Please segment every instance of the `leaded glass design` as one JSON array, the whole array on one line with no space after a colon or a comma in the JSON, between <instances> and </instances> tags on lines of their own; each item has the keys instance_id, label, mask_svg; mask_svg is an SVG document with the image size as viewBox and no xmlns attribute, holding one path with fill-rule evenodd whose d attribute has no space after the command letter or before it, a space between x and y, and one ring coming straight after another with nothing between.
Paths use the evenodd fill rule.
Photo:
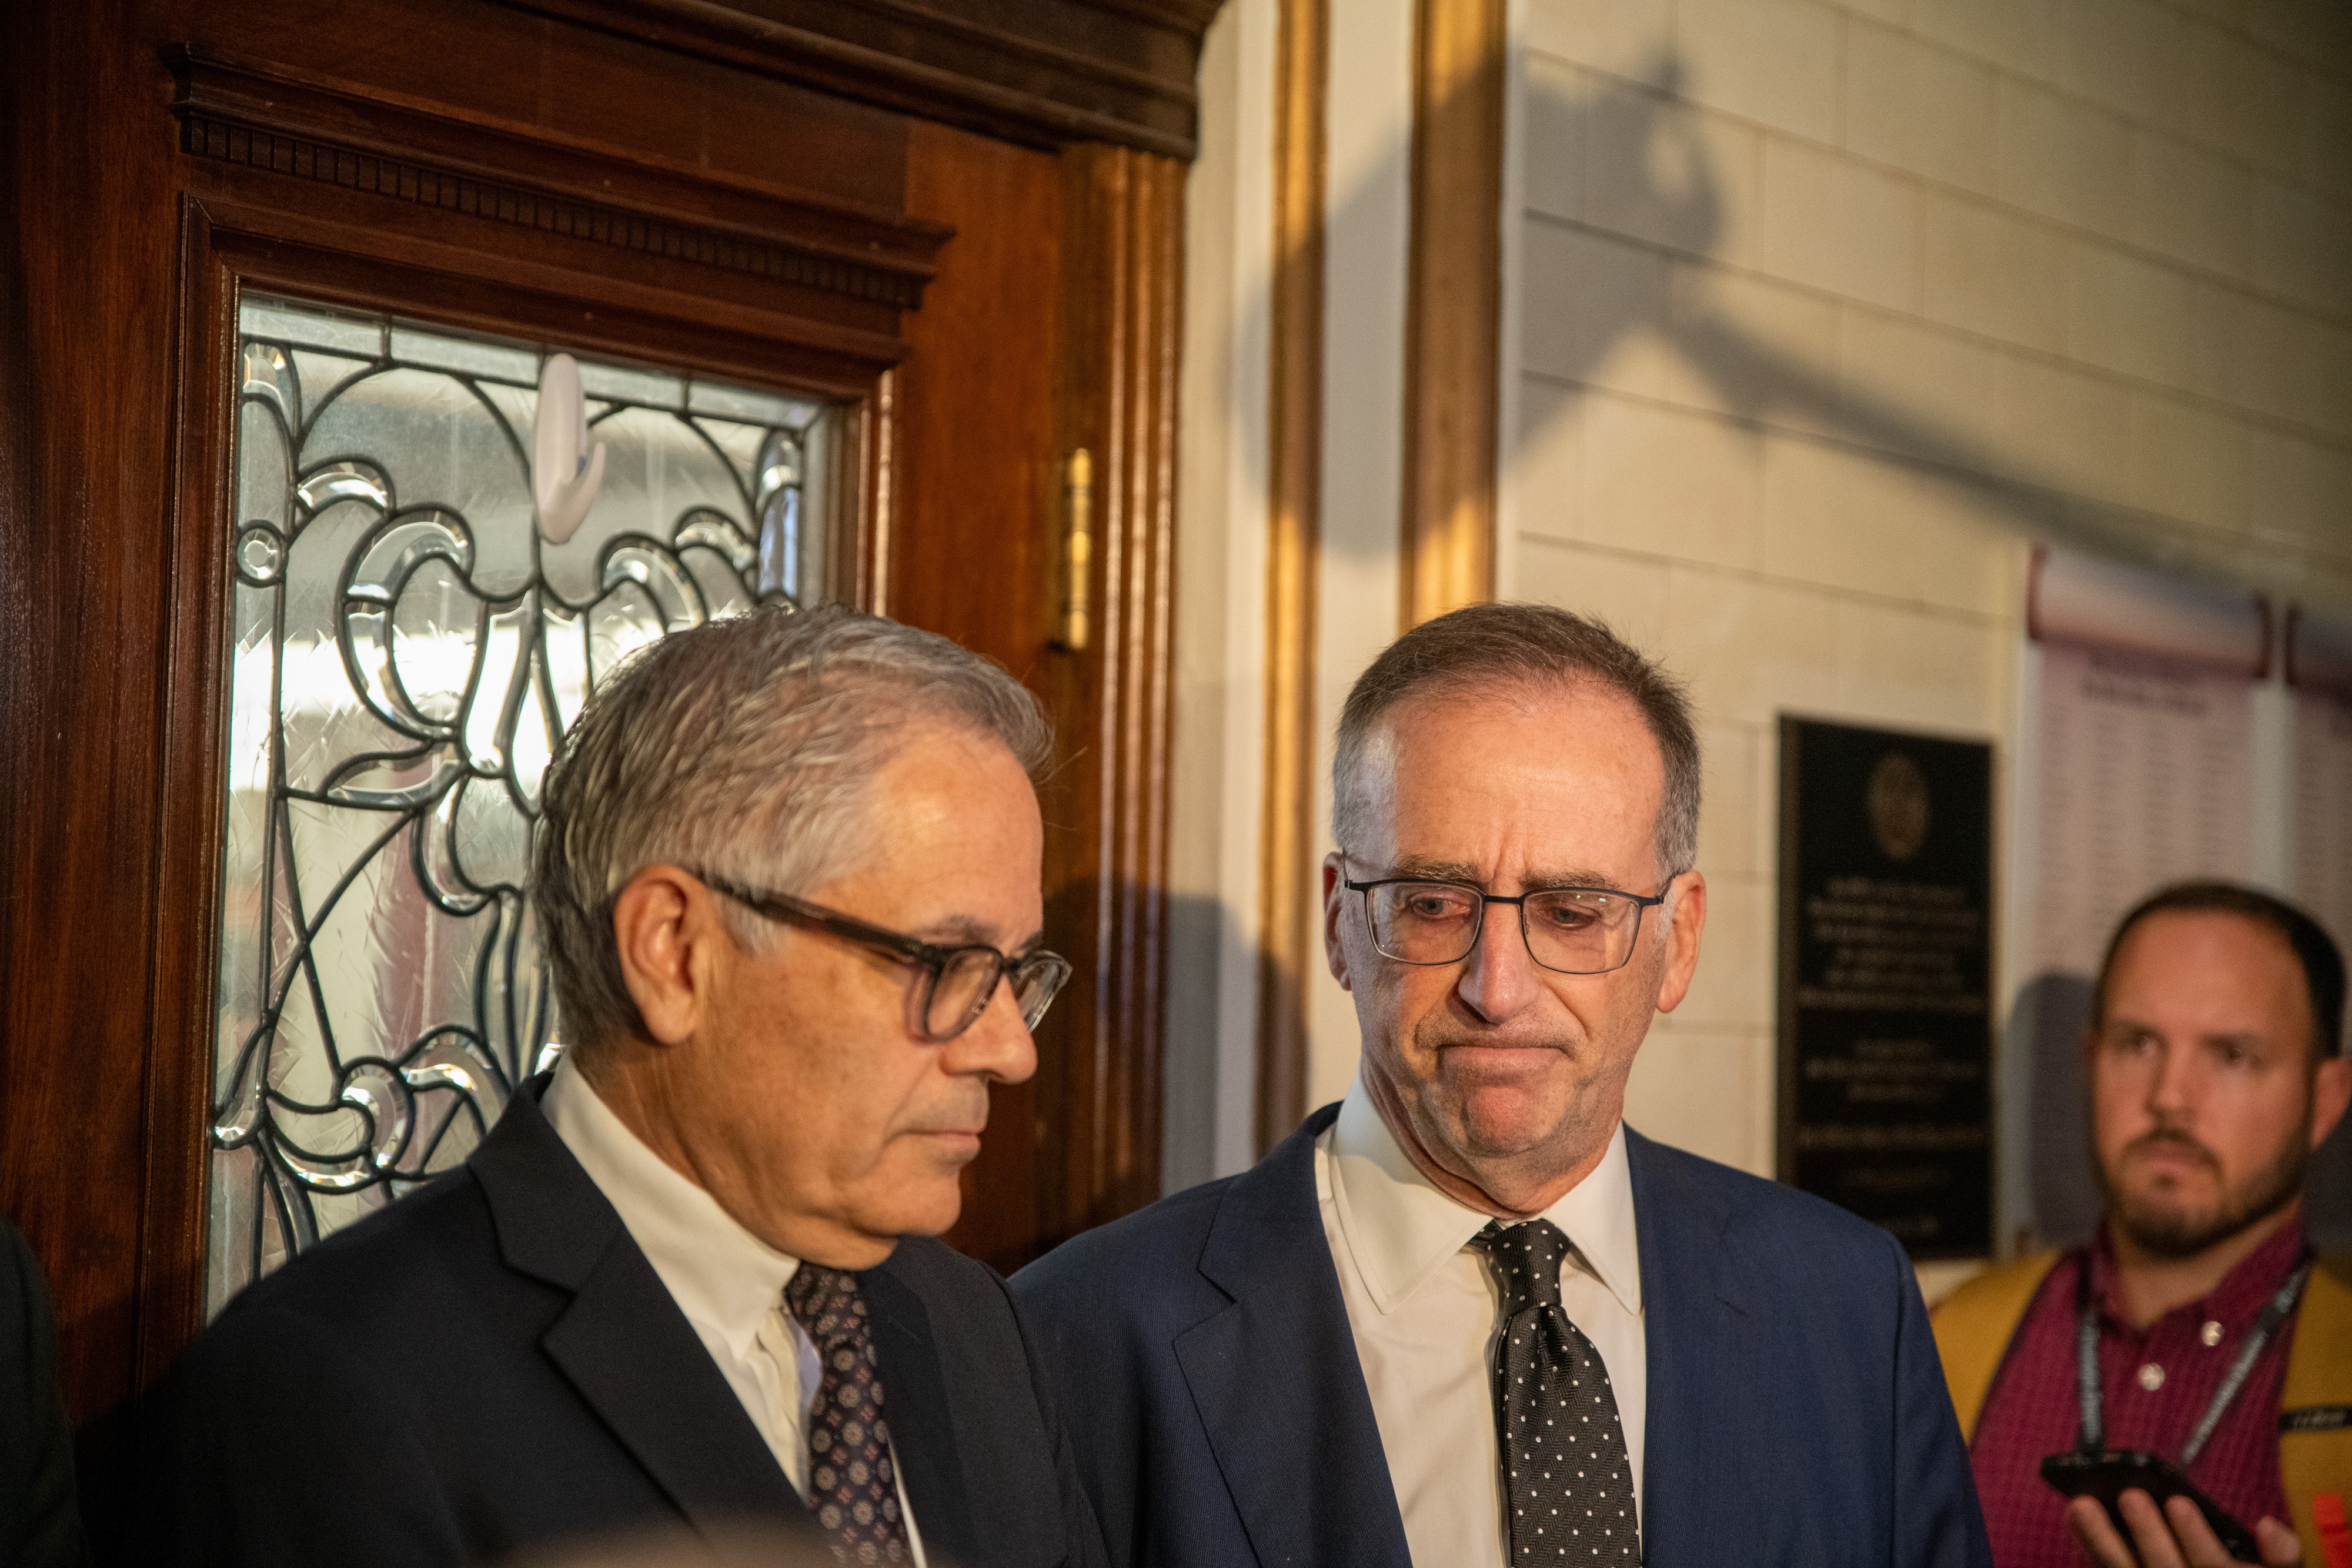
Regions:
<instances>
[{"instance_id":1,"label":"leaded glass design","mask_svg":"<svg viewBox=\"0 0 2352 1568\"><path fill-rule=\"evenodd\" d=\"M535 510L532 460L542 383L552 417L572 367L534 347L255 297L240 308L227 761L207 1289L208 1311L304 1246L465 1159L520 1081L561 1050L549 979L525 887L542 775L592 685L630 651L673 632L823 581L825 407L644 365L578 364L588 443L604 446L601 473L557 476L589 504L574 532Z\"/></svg>"}]
</instances>

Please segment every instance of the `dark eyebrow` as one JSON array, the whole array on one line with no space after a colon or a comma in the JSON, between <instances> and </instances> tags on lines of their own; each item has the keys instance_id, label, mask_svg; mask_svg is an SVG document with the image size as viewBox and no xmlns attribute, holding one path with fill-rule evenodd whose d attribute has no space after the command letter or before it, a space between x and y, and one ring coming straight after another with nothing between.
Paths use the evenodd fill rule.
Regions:
<instances>
[{"instance_id":1,"label":"dark eyebrow","mask_svg":"<svg viewBox=\"0 0 2352 1568\"><path fill-rule=\"evenodd\" d=\"M1525 879L1525 891L1535 892L1559 888L1575 888L1620 893L1631 892L1613 878L1597 871L1586 869L1570 869L1563 871L1533 873Z\"/></svg>"},{"instance_id":2,"label":"dark eyebrow","mask_svg":"<svg viewBox=\"0 0 2352 1568\"><path fill-rule=\"evenodd\" d=\"M952 915L922 926L913 934L935 946L996 946L996 928L969 915ZM1042 944L1043 932L1034 932L1019 946L1003 950L1011 956L1019 956Z\"/></svg>"},{"instance_id":3,"label":"dark eyebrow","mask_svg":"<svg viewBox=\"0 0 2352 1568\"><path fill-rule=\"evenodd\" d=\"M2111 1015L2099 1025L2097 1032L2102 1038L2119 1034L2168 1040L2179 1038L2155 1023L2119 1013ZM2221 1047L2259 1048L2270 1042L2271 1038L2257 1030L2225 1030L2221 1031L2200 1031L2188 1037L2194 1044L2206 1048Z\"/></svg>"},{"instance_id":4,"label":"dark eyebrow","mask_svg":"<svg viewBox=\"0 0 2352 1568\"><path fill-rule=\"evenodd\" d=\"M968 915L950 915L919 927L915 934L923 939L940 946L993 945L994 928L975 917Z\"/></svg>"},{"instance_id":5,"label":"dark eyebrow","mask_svg":"<svg viewBox=\"0 0 2352 1568\"><path fill-rule=\"evenodd\" d=\"M1484 888L1482 870L1466 862L1449 862L1423 856L1407 856L1398 861L1376 881L1395 878L1437 880L1463 883Z\"/></svg>"},{"instance_id":6,"label":"dark eyebrow","mask_svg":"<svg viewBox=\"0 0 2352 1568\"><path fill-rule=\"evenodd\" d=\"M1472 864L1421 856L1407 856L1398 861L1383 878L1427 879L1461 883L1485 890L1487 885L1482 869ZM1567 887L1623 892L1615 879L1588 869L1572 869L1532 873L1524 879L1524 892L1538 892Z\"/></svg>"}]
</instances>

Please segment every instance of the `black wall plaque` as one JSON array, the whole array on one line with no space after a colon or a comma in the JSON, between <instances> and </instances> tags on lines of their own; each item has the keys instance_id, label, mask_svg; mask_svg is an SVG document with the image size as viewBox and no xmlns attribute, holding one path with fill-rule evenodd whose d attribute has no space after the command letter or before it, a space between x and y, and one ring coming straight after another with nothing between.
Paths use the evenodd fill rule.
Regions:
<instances>
[{"instance_id":1,"label":"black wall plaque","mask_svg":"<svg viewBox=\"0 0 2352 1568\"><path fill-rule=\"evenodd\" d=\"M1991 1248L1990 956L1990 745L1783 717L1780 723L1780 1176L1890 1229L1917 1259L1987 1256Z\"/></svg>"}]
</instances>

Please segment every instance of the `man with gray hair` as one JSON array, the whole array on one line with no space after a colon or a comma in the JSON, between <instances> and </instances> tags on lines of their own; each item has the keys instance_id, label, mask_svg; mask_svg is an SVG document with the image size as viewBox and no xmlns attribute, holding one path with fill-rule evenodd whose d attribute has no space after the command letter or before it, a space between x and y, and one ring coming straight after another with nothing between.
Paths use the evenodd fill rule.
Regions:
<instances>
[{"instance_id":1,"label":"man with gray hair","mask_svg":"<svg viewBox=\"0 0 2352 1568\"><path fill-rule=\"evenodd\" d=\"M1356 1082L1256 1166L1073 1240L1015 1278L1056 1374L1087 1398L1072 1415L1081 1468L1114 1563L1366 1568L1625 1563L1973 1568L1989 1561L1972 1483L1911 1267L1892 1237L1821 1201L1648 1141L1622 1122L1628 1075L1654 1014L1682 1001L1697 963L1707 886L1696 867L1701 759L1686 703L1675 683L1599 623L1544 607L1486 604L1435 619L1392 643L1355 685L1339 725L1333 836L1323 875L1328 962L1355 1000L1362 1047Z\"/></svg>"},{"instance_id":2,"label":"man with gray hair","mask_svg":"<svg viewBox=\"0 0 2352 1568\"><path fill-rule=\"evenodd\" d=\"M1069 972L1040 942L1042 825L1032 781L1051 744L1036 702L1003 670L939 637L849 610L773 607L674 635L640 653L592 697L547 780L533 887L568 1047L553 1071L521 1086L467 1166L304 1253L232 1303L176 1370L159 1407L159 1526L142 1562L454 1567L654 1526L725 1533L781 1523L850 1563L1094 1564L1102 1547L1064 1433L1002 1279L933 1239L958 1218L960 1172L978 1153L992 1083L1024 1081L1037 1065L1031 1031Z\"/></svg>"}]
</instances>

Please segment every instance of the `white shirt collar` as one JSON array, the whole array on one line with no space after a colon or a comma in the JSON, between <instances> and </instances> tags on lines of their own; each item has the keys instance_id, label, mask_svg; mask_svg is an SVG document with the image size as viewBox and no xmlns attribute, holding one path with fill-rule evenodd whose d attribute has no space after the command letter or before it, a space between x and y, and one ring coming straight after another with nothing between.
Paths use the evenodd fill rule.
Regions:
<instances>
[{"instance_id":1,"label":"white shirt collar","mask_svg":"<svg viewBox=\"0 0 2352 1568\"><path fill-rule=\"evenodd\" d=\"M1375 1304L1383 1314L1393 1312L1483 1228L1490 1217L1460 1203L1436 1187L1410 1160L1373 1106L1359 1077L1344 1099L1329 1144L1333 1195L1342 1228ZM1641 1312L1641 1295L1635 1220L1622 1120L1597 1167L1542 1214L1573 1242L1585 1266L1632 1315Z\"/></svg>"},{"instance_id":2,"label":"white shirt collar","mask_svg":"<svg viewBox=\"0 0 2352 1568\"><path fill-rule=\"evenodd\" d=\"M688 1320L717 1332L739 1358L745 1355L799 1266L799 1260L778 1251L744 1228L708 1191L664 1162L604 1103L567 1054L560 1060L541 1106L550 1124L619 1214L625 1226Z\"/></svg>"}]
</instances>

